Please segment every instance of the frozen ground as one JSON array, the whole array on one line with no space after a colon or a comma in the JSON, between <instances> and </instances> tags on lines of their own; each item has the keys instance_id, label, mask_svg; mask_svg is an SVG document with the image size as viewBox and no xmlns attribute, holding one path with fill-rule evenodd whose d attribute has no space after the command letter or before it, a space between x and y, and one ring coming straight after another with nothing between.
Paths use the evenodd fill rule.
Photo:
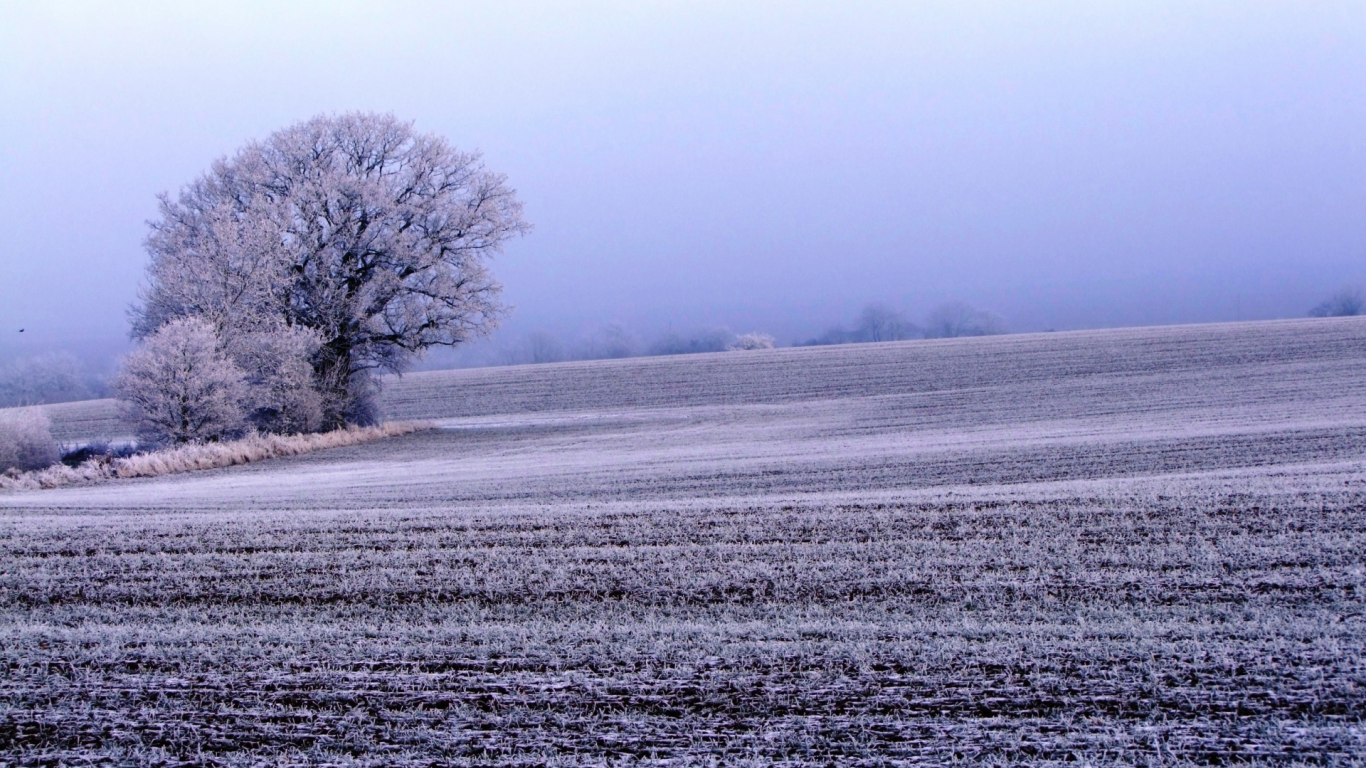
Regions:
<instances>
[{"instance_id":1,"label":"frozen ground","mask_svg":"<svg viewBox=\"0 0 1366 768\"><path fill-rule=\"evenodd\" d=\"M408 375L388 387L391 417L439 419L441 429L389 441L248 466L158 479L0 497L0 762L128 761L577 764L616 762L851 764L981 761L1360 763L1366 753L1366 320L1346 319L1094 332L740 353ZM119 431L107 406L94 402L53 414L69 439Z\"/></svg>"}]
</instances>

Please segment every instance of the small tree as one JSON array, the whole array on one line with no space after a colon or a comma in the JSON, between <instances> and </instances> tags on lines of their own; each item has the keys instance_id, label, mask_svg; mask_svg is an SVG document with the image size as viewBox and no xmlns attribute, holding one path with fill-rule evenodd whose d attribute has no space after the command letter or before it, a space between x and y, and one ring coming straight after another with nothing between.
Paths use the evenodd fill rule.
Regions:
<instances>
[{"instance_id":1,"label":"small tree","mask_svg":"<svg viewBox=\"0 0 1366 768\"><path fill-rule=\"evenodd\" d=\"M320 346L318 335L306 329L282 328L276 330L237 334L221 340L228 358L244 372L246 420L259 431L279 433L300 433L317 431L322 425L325 411L324 397L315 385L310 360Z\"/></svg>"},{"instance_id":2,"label":"small tree","mask_svg":"<svg viewBox=\"0 0 1366 768\"><path fill-rule=\"evenodd\" d=\"M1366 303L1363 299L1362 291L1357 288L1345 288L1313 308L1309 314L1313 317L1335 317L1360 315Z\"/></svg>"},{"instance_id":3,"label":"small tree","mask_svg":"<svg viewBox=\"0 0 1366 768\"><path fill-rule=\"evenodd\" d=\"M219 340L212 326L198 318L181 318L169 322L145 340L141 348L128 355L114 385L120 399L125 402L131 420L137 425L140 437L155 442L184 443L224 439L240 432L244 427L248 397L246 374L219 348Z\"/></svg>"},{"instance_id":4,"label":"small tree","mask_svg":"<svg viewBox=\"0 0 1366 768\"><path fill-rule=\"evenodd\" d=\"M734 351L773 349L776 345L776 341L774 337L768 334L759 332L753 332L740 335L727 349Z\"/></svg>"},{"instance_id":5,"label":"small tree","mask_svg":"<svg viewBox=\"0 0 1366 768\"><path fill-rule=\"evenodd\" d=\"M57 444L52 435L48 418L38 408L23 408L0 411L0 471L16 470L25 471L41 469L56 463L60 458Z\"/></svg>"}]
</instances>

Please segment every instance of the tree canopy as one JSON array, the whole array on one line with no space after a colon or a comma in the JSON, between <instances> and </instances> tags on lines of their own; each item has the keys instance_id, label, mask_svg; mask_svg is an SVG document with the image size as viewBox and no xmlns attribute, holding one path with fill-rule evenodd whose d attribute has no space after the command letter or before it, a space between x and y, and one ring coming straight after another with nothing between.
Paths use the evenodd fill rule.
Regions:
<instances>
[{"instance_id":1,"label":"tree canopy","mask_svg":"<svg viewBox=\"0 0 1366 768\"><path fill-rule=\"evenodd\" d=\"M173 199L165 194L145 245L151 258L141 302L132 311L134 337L145 338L175 318L196 317L211 323L225 340L248 334L305 333L317 339L310 363L322 401L324 428L369 420L374 370L402 371L424 349L458 344L492 330L504 309L487 262L510 238L528 230L518 198L504 176L486 169L479 154L455 150L440 136L420 133L392 116L354 113L318 117L282 130L219 161Z\"/></svg>"}]
</instances>

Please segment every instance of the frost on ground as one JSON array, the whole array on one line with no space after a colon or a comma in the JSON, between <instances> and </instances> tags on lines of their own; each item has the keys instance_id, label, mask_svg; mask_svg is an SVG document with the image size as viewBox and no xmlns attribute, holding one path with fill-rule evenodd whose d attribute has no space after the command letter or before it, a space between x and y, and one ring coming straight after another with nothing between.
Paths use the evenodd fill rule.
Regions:
<instances>
[{"instance_id":1,"label":"frost on ground","mask_svg":"<svg viewBox=\"0 0 1366 768\"><path fill-rule=\"evenodd\" d=\"M391 416L443 420L444 428L376 443L202 473L5 497L0 523L0 763L161 762L397 764L907 764L967 760L998 763L1358 763L1366 753L1366 379L1366 321L1349 319L789 350L407 376L390 389Z\"/></svg>"}]
</instances>

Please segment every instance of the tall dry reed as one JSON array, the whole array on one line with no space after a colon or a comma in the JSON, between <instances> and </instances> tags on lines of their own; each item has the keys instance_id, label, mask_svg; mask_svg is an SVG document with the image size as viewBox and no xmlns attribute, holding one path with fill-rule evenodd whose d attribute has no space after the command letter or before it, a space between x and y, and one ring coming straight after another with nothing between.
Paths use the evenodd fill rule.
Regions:
<instances>
[{"instance_id":1,"label":"tall dry reed","mask_svg":"<svg viewBox=\"0 0 1366 768\"><path fill-rule=\"evenodd\" d=\"M93 458L74 468L60 465L15 476L0 476L0 490L37 490L116 479L159 476L188 471L219 468L268 459L297 455L323 449L342 447L410 433L429 428L424 422L394 422L371 427L350 427L325 433L288 435L253 435L242 439L224 442L193 444L121 458Z\"/></svg>"}]
</instances>

